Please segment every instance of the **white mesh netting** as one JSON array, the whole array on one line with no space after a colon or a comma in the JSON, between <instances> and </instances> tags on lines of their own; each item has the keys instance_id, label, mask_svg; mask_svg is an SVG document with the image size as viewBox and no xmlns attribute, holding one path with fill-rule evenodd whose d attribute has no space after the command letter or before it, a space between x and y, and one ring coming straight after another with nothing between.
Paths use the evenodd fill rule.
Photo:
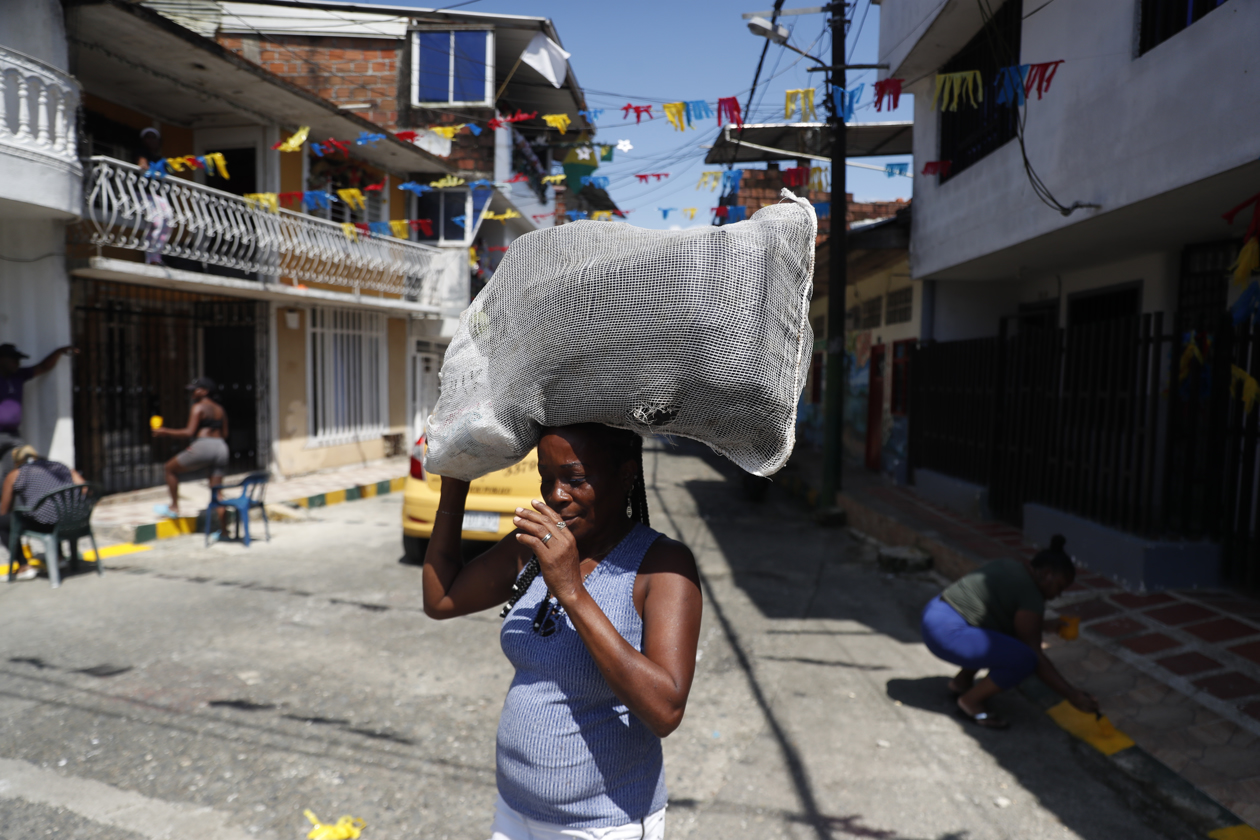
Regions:
<instances>
[{"instance_id":1,"label":"white mesh netting","mask_svg":"<svg viewBox=\"0 0 1260 840\"><path fill-rule=\"evenodd\" d=\"M470 480L518 462L536 445L543 427L595 422L648 434L677 435L701 441L749 472L766 476L784 466L793 446L797 401L804 385L813 342L809 319L817 219L811 204L784 189L785 202L759 210L750 220L720 227L675 231L645 230L621 223L583 221L531 233L513 243L486 288L463 314L441 370L441 395L428 422L425 468L436 474Z\"/></svg>"}]
</instances>

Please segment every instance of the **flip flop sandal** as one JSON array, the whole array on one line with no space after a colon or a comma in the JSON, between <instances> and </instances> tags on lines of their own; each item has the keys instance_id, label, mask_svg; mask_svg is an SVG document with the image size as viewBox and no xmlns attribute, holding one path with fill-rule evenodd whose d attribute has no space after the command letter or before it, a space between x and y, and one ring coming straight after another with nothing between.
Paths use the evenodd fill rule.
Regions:
<instances>
[{"instance_id":1,"label":"flip flop sandal","mask_svg":"<svg viewBox=\"0 0 1260 840\"><path fill-rule=\"evenodd\" d=\"M1004 730L1009 728L1009 723L1006 719L988 712L981 712L973 715L958 707L958 714L969 721L981 727L998 730Z\"/></svg>"}]
</instances>

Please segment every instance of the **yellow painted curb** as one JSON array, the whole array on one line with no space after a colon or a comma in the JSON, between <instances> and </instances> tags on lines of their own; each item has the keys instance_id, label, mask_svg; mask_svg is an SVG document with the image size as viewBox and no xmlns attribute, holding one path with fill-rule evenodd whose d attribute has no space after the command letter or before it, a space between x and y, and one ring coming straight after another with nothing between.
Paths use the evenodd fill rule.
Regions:
<instances>
[{"instance_id":1,"label":"yellow painted curb","mask_svg":"<svg viewBox=\"0 0 1260 840\"><path fill-rule=\"evenodd\" d=\"M1095 715L1078 710L1065 699L1046 712L1059 726L1078 738L1084 741L1108 756L1135 745L1134 741L1115 727L1105 715L1100 720Z\"/></svg>"},{"instance_id":2,"label":"yellow painted curb","mask_svg":"<svg viewBox=\"0 0 1260 840\"><path fill-rule=\"evenodd\" d=\"M101 549L100 554L101 558L106 559L150 550L154 547L150 545L143 545L132 543L122 543ZM96 552L88 550L82 554L82 558L89 561L96 561Z\"/></svg>"},{"instance_id":3,"label":"yellow painted curb","mask_svg":"<svg viewBox=\"0 0 1260 840\"><path fill-rule=\"evenodd\" d=\"M1260 831L1248 825L1241 824L1218 829L1209 832L1208 837L1214 840L1260 840Z\"/></svg>"},{"instance_id":4,"label":"yellow painted curb","mask_svg":"<svg viewBox=\"0 0 1260 840\"><path fill-rule=\"evenodd\" d=\"M324 495L326 505L331 505L343 503L346 501L346 492L343 488L342 490L327 491Z\"/></svg>"},{"instance_id":5,"label":"yellow painted curb","mask_svg":"<svg viewBox=\"0 0 1260 840\"><path fill-rule=\"evenodd\" d=\"M177 519L163 519L156 523L156 539L164 539L197 532L197 517L181 517Z\"/></svg>"},{"instance_id":6,"label":"yellow painted curb","mask_svg":"<svg viewBox=\"0 0 1260 840\"><path fill-rule=\"evenodd\" d=\"M377 494L377 488L376 484L368 484L360 487L359 490L361 498L374 498Z\"/></svg>"},{"instance_id":7,"label":"yellow painted curb","mask_svg":"<svg viewBox=\"0 0 1260 840\"><path fill-rule=\"evenodd\" d=\"M391 492L398 492L403 490L406 482L406 476L391 479L390 484Z\"/></svg>"}]
</instances>

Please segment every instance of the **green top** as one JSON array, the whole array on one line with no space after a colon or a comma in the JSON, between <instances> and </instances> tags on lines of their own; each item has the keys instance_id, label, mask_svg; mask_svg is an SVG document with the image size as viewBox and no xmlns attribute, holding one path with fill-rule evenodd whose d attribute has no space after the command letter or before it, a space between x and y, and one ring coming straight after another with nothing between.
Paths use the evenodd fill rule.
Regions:
<instances>
[{"instance_id":1,"label":"green top","mask_svg":"<svg viewBox=\"0 0 1260 840\"><path fill-rule=\"evenodd\" d=\"M943 600L955 608L966 621L973 626L1015 636L1014 619L1017 610L1027 610L1042 616L1046 600L1023 562L1013 559L998 559L952 583L942 594Z\"/></svg>"}]
</instances>

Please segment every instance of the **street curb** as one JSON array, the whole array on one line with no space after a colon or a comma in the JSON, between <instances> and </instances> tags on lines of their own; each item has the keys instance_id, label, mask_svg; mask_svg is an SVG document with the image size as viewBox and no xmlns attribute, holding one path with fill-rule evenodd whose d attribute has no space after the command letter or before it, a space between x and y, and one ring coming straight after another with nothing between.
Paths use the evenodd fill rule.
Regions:
<instances>
[{"instance_id":1,"label":"street curb","mask_svg":"<svg viewBox=\"0 0 1260 840\"><path fill-rule=\"evenodd\" d=\"M1117 730L1113 733L1133 745L1112 751L1067 729L1050 711L1067 702L1034 675L1019 686L1020 692L1047 713L1062 728L1100 752L1115 766L1162 801L1168 807L1211 840L1260 840L1260 833L1228 809L1204 793Z\"/></svg>"},{"instance_id":2,"label":"street curb","mask_svg":"<svg viewBox=\"0 0 1260 840\"><path fill-rule=\"evenodd\" d=\"M389 494L403 490L406 476L362 485L358 485L299 498L287 500L280 503L309 509L322 507ZM195 516L181 517L135 526L132 542L137 544L201 532L204 513Z\"/></svg>"}]
</instances>

